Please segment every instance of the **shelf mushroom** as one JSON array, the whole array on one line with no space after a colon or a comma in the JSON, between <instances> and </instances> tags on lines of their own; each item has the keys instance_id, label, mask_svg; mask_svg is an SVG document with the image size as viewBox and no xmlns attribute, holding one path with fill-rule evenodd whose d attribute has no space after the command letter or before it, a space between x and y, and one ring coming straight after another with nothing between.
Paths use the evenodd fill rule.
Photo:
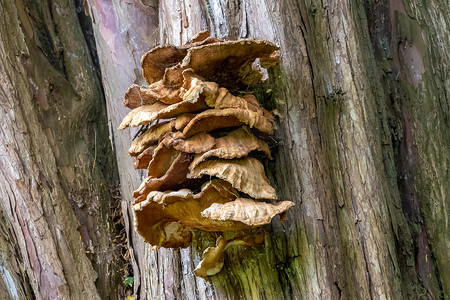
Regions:
<instances>
[{"instance_id":1,"label":"shelf mushroom","mask_svg":"<svg viewBox=\"0 0 450 300\"><path fill-rule=\"evenodd\" d=\"M237 96L229 91L256 84L262 80L265 69L279 62L278 47L271 42L249 39L234 41L226 41L212 37L206 31L200 33L184 46L158 46L144 55L141 61L144 77L149 87L132 85L125 94L124 105L132 110L120 124L119 129L142 126L137 138L133 141L128 151L134 159L134 169L147 169L147 177L133 194L134 200L133 206L135 228L154 249L161 247L172 248L188 247L191 243L193 229L211 232L244 232L229 241L219 236L215 246L204 250L203 259L194 271L195 275L205 277L215 275L222 269L224 261L223 252L232 245L257 246L264 242L264 232L248 234L256 228L270 223L276 215L284 216L294 204L289 201L272 202L277 200L276 192L265 175L264 165L255 157L265 157L272 159L269 146L264 138L274 133L274 116L261 106L254 95Z\"/></svg>"}]
</instances>

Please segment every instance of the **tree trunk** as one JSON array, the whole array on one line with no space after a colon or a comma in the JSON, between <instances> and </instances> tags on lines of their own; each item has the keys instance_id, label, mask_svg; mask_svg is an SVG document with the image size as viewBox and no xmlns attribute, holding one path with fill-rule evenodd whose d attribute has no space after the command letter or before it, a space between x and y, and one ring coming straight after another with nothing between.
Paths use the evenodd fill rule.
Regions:
<instances>
[{"instance_id":1,"label":"tree trunk","mask_svg":"<svg viewBox=\"0 0 450 300\"><path fill-rule=\"evenodd\" d=\"M324 1L152 0L87 0L85 7L92 21L106 100L109 127L120 176L123 214L134 275L134 294L141 299L437 299L450 297L450 231L448 220L450 213L450 123L449 119L450 61L448 32L450 28L450 4L439 1ZM56 0L44 5L1 0L1 76L3 120L0 141L1 170L0 189L2 213L0 239L0 290L23 297L50 298L54 296L77 299L89 295L106 298L123 293L116 270L120 264L111 262L99 249L113 250L112 229L108 231L106 213L112 203L111 194L105 187L115 182L115 172L101 172L115 167L109 156L108 134L102 113L101 90L78 25L73 6ZM153 252L132 228L132 191L139 186L144 174L134 171L127 150L135 131L117 131L118 125L128 111L122 104L123 94L132 83L144 84L139 63L142 54L158 44L182 44L199 31L209 29L212 35L229 39L254 38L273 41L281 47L281 65L270 73L270 81L253 91L263 105L277 115L276 148L272 149L274 160L266 164L267 174L280 199L295 201L284 225L277 221L266 227L266 246L258 248L239 246L228 250L223 271L206 281L191 274L203 250L213 244L217 235L196 231L192 247L179 250L161 249ZM92 242L94 254L84 254Z\"/></svg>"},{"instance_id":2,"label":"tree trunk","mask_svg":"<svg viewBox=\"0 0 450 300\"><path fill-rule=\"evenodd\" d=\"M142 298L224 298L278 298L282 293L287 298L317 299L322 298L438 298L450 292L448 273L449 226L447 221L449 192L448 153L450 140L448 132L448 59L446 31L449 23L449 6L432 2L423 7L417 0L405 5L400 1L332 1L327 4L317 1L138 1L126 3L92 0L90 2L110 118L115 129L127 111L121 106L122 94L131 83L143 84L138 61L144 52L158 44L182 44L200 30L209 29L214 36L234 39L250 37L274 41L281 46L282 62L279 69L272 74L272 81L256 92L268 107L274 108L279 117L277 139L280 143L275 152L275 161L269 165L271 182L276 185L279 199L296 201L284 226L276 224L269 228L265 247L259 249L237 248L227 253L226 268L208 282L192 277L192 270L204 248L214 242L211 236L198 233L192 248L178 251L164 250L152 252L134 232L131 240L140 277L134 288ZM130 216L131 192L140 182L125 153L133 133L114 131L121 179L125 213Z\"/></svg>"},{"instance_id":3,"label":"tree trunk","mask_svg":"<svg viewBox=\"0 0 450 300\"><path fill-rule=\"evenodd\" d=\"M0 138L0 272L1 276L0 299L77 299L121 299L120 295L124 293L120 268L124 268L124 262L120 255L123 247L112 239L119 240L119 228L115 224L120 218L117 208L118 201L113 198L118 183L115 161L108 138L108 130L101 86L80 26L74 3L66 0L56 1L18 1L0 0L0 111L2 116Z\"/></svg>"}]
</instances>

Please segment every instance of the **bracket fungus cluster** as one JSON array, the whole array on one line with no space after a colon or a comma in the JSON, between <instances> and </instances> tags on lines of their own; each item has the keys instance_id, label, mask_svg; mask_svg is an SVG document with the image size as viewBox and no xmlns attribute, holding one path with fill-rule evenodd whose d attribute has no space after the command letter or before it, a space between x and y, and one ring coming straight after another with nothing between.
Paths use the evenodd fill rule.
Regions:
<instances>
[{"instance_id":1,"label":"bracket fungus cluster","mask_svg":"<svg viewBox=\"0 0 450 300\"><path fill-rule=\"evenodd\" d=\"M193 229L216 232L245 232L239 236L227 241L220 237L216 246L205 250L202 261L194 272L198 276L204 277L216 274L223 267L223 253L229 246L238 244L254 246L263 242L261 234L250 236L244 233L269 223L275 215L284 215L293 204L290 200L273 203L277 198L274 188L269 184L263 165L256 157L271 157L269 146L264 139L273 134L274 120L272 114L260 106L254 95L235 96L228 89L236 90L260 82L264 75L263 70L277 63L279 58L278 47L269 42L250 39L234 41L225 41L209 36L209 32L202 32L185 45L156 47L143 56L141 63L147 87L132 85L125 94L124 105L132 110L124 119L119 128L142 126L139 135L132 143L128 154L134 158L134 168L147 170L147 177L135 192L133 207L136 230L156 249L160 247L172 248L187 247L191 241Z\"/></svg>"}]
</instances>

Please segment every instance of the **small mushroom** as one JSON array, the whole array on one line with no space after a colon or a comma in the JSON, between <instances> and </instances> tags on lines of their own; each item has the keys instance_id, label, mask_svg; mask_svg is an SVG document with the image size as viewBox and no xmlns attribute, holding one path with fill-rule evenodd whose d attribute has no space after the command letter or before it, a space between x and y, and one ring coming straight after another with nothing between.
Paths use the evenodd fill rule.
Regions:
<instances>
[{"instance_id":1,"label":"small mushroom","mask_svg":"<svg viewBox=\"0 0 450 300\"><path fill-rule=\"evenodd\" d=\"M260 245L264 243L264 235L261 231L259 234L253 235L248 235L240 237L235 238L227 241L221 236L216 240L216 247L209 247L203 252L202 261L199 263L194 271L194 274L199 277L206 278L209 276L212 276L220 272L223 267L224 263L224 252L232 246L239 245L252 246L256 246Z\"/></svg>"},{"instance_id":2,"label":"small mushroom","mask_svg":"<svg viewBox=\"0 0 450 300\"><path fill-rule=\"evenodd\" d=\"M266 154L271 160L272 158L268 144L253 135L248 127L244 126L238 129L233 131L227 135L216 139L214 147L212 149L201 154L197 154L189 168L192 170L200 163L211 157L216 157L226 159L231 159L244 157L253 151L260 151Z\"/></svg>"},{"instance_id":3,"label":"small mushroom","mask_svg":"<svg viewBox=\"0 0 450 300\"><path fill-rule=\"evenodd\" d=\"M269 184L262 163L256 159L251 157L247 157L243 158L230 160L222 159L217 159L205 161L192 168L189 175L192 178L199 178L205 175L214 176L230 182L234 188L256 199L267 199L276 200L277 198L274 188Z\"/></svg>"}]
</instances>

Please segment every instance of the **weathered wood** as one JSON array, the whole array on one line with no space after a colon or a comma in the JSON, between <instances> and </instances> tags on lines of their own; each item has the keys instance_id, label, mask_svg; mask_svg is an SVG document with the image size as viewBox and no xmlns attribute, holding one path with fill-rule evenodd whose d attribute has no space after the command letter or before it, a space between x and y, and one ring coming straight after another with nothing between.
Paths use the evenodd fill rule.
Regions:
<instances>
[{"instance_id":1,"label":"weathered wood","mask_svg":"<svg viewBox=\"0 0 450 300\"><path fill-rule=\"evenodd\" d=\"M278 144L274 162L269 163L271 180L277 187L279 199L296 201L284 226L274 225L268 229L266 247L261 249L237 248L228 252L225 270L210 280L204 295L201 287L193 288L204 281L192 278L190 271L200 252L214 241L210 235L198 234L192 250L177 252L164 250L154 253L134 251L138 261L154 261L140 269L141 295L150 298L179 298L182 292L184 298L279 298L282 294L286 297L311 299L326 298L416 298L421 296L439 297L443 291L449 292L447 274L449 233L447 220L449 188L448 163L448 77L448 54L444 50L449 44L444 31L448 29L448 5L431 2L425 9L413 1L405 9L400 1L382 2L332 1L325 4L320 1L171 1L119 4L99 0L90 2L96 25L96 33L110 113L114 128L125 113L120 103L123 93L132 82L143 83L139 71L139 55L159 43L182 44L201 29L210 29L214 36L232 39L250 37L274 41L281 46L282 64L272 75L273 80L255 92L269 108L274 108L279 116ZM122 178L126 178L123 188L125 198L130 202L129 190L138 187L138 181L125 154L130 133L114 133L119 146L119 168ZM134 40L151 39L149 43L129 44L130 37ZM119 67L129 71L127 76L112 73ZM134 24L130 17L140 12L142 17ZM143 27L152 32L148 37L139 34ZM186 275L176 279L177 267ZM115 60L115 53L120 53L127 59ZM104 29L110 23L120 24L113 28ZM431 144L434 150L430 153L427 149Z\"/></svg>"},{"instance_id":2,"label":"weathered wood","mask_svg":"<svg viewBox=\"0 0 450 300\"><path fill-rule=\"evenodd\" d=\"M119 299L118 295L123 294L122 274L119 270L124 264L119 254L119 244L111 242L118 233L111 217L115 202L110 193L117 182L114 162L109 141L101 86L84 39L73 2L69 1L0 1L0 111L2 115L0 138L0 205L1 209L0 238L1 298L9 296L13 299Z\"/></svg>"},{"instance_id":3,"label":"weathered wood","mask_svg":"<svg viewBox=\"0 0 450 300\"><path fill-rule=\"evenodd\" d=\"M134 291L140 299L434 299L450 297L449 259L450 233L449 117L450 61L449 46L450 6L442 1L369 0L364 2L351 0L319 1L197 0L88 0L86 8L92 19L106 100L111 142L114 146L121 181L122 206L135 280ZM276 221L267 227L266 246L261 248L236 247L228 250L223 271L208 281L193 276L192 272L204 249L215 244L216 235L196 231L192 247L176 251L165 249L153 251L132 228L131 195L143 180L126 153L136 129L118 132L117 127L128 111L122 104L124 93L132 83L143 84L139 62L142 55L157 44L181 44L202 29L209 29L214 36L235 39L249 37L273 41L281 47L281 65L271 72L271 80L252 91L264 105L278 115L274 160L266 163L269 180L276 188L279 199L297 202L283 225ZM62 0L33 5L1 0L0 80L3 117L0 139L0 198L3 218L0 222L0 273L3 279L0 290L22 296L79 298L117 295L114 277L99 266L115 268L98 249L112 249L104 221L109 192L98 188L114 181L114 176L102 181L99 162L114 167L107 157L107 134L100 117L97 124L91 116L101 115L99 84L90 68L91 63L77 28L72 7ZM95 246L92 266L84 253L91 241ZM57 278L62 282L59 289L51 288ZM95 269L100 278L95 287ZM84 243L79 242L78 225Z\"/></svg>"}]
</instances>

